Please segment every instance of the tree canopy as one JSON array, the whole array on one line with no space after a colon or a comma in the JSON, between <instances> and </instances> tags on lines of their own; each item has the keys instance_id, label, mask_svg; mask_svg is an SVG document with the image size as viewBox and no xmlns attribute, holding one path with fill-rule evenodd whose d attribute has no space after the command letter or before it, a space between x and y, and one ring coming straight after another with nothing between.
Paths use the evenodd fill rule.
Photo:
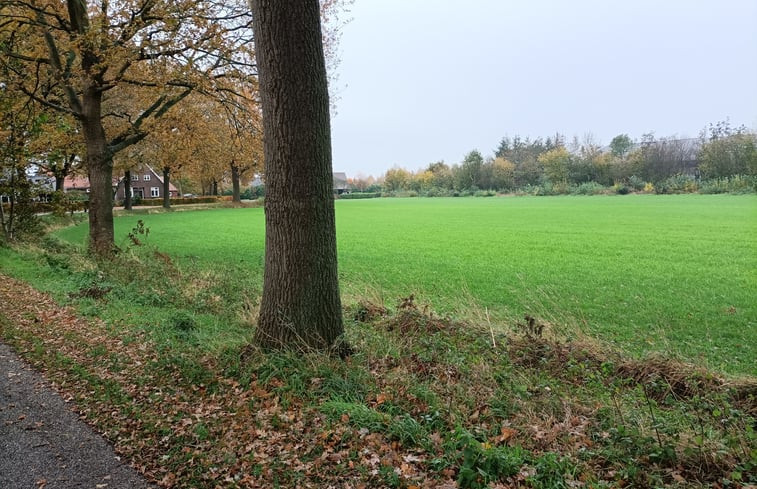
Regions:
<instances>
[{"instance_id":1,"label":"tree canopy","mask_svg":"<svg viewBox=\"0 0 757 489\"><path fill-rule=\"evenodd\" d=\"M1 0L0 43L4 68L16 74L12 87L46 108L70 115L80 123L85 144L85 161L90 183L90 248L98 254L108 254L113 246L112 190L113 156L148 136L150 122L166 115L172 107L192 93L208 95L232 104L244 92L243 88L253 77L255 67L252 43L251 16L245 2L142 0L96 1L72 0L53 2Z\"/></svg>"}]
</instances>

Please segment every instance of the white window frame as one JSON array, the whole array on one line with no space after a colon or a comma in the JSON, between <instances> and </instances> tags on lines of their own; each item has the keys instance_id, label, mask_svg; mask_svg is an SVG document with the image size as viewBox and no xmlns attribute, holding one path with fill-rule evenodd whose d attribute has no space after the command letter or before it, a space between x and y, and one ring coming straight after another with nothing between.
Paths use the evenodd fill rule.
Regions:
<instances>
[{"instance_id":1,"label":"white window frame","mask_svg":"<svg viewBox=\"0 0 757 489\"><path fill-rule=\"evenodd\" d=\"M136 175L131 175L131 181L139 181L139 175L138 175L134 174Z\"/></svg>"},{"instance_id":2,"label":"white window frame","mask_svg":"<svg viewBox=\"0 0 757 489\"><path fill-rule=\"evenodd\" d=\"M155 198L160 196L160 188L158 187L151 187L150 189L151 197L154 198Z\"/></svg>"},{"instance_id":3,"label":"white window frame","mask_svg":"<svg viewBox=\"0 0 757 489\"><path fill-rule=\"evenodd\" d=\"M143 181L149 181L151 180L151 176L149 174L145 174L143 177Z\"/></svg>"}]
</instances>

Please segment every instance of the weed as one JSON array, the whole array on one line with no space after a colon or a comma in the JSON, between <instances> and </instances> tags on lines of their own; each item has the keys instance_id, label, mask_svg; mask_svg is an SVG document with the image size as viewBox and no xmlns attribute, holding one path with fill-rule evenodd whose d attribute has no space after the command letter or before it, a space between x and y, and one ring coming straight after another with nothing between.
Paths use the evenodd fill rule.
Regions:
<instances>
[{"instance_id":1,"label":"weed","mask_svg":"<svg viewBox=\"0 0 757 489\"><path fill-rule=\"evenodd\" d=\"M362 404L358 403L332 400L324 402L319 406L319 410L326 415L330 421L334 422L338 421L347 422L353 426L366 429L372 432L378 432L382 431L386 428L388 421L388 416L378 412Z\"/></svg>"},{"instance_id":2,"label":"weed","mask_svg":"<svg viewBox=\"0 0 757 489\"><path fill-rule=\"evenodd\" d=\"M529 477L528 480L535 489L566 489L573 486L568 481L575 481L574 477L577 469L573 463L567 458L561 457L554 453L547 453L536 459L533 464L535 471L534 475Z\"/></svg>"}]
</instances>

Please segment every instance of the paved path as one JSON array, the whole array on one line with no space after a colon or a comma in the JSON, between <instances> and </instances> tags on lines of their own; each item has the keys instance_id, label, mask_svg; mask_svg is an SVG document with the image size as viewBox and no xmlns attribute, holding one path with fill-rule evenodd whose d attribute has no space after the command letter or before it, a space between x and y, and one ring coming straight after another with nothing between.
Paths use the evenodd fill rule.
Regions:
<instances>
[{"instance_id":1,"label":"paved path","mask_svg":"<svg viewBox=\"0 0 757 489\"><path fill-rule=\"evenodd\" d=\"M8 346L0 343L0 489L59 489L80 488L103 489L141 489L150 487L134 469L119 460L110 445L72 412L58 394L49 387L44 378L21 361Z\"/></svg>"}]
</instances>

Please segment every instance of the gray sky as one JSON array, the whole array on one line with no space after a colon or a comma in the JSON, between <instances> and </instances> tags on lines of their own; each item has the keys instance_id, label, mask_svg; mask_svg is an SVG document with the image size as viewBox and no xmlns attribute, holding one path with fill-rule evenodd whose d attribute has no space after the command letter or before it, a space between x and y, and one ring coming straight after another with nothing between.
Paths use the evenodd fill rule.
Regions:
<instances>
[{"instance_id":1,"label":"gray sky","mask_svg":"<svg viewBox=\"0 0 757 489\"><path fill-rule=\"evenodd\" d=\"M458 164L469 150L476 149L490 157L503 135L548 136L558 131L569 137L590 133L605 145L617 134L626 133L635 139L652 130L658 136L695 137L707 123L729 118L732 124L757 128L757 0L627 0L472 0L465 2L446 0L356 0L348 15L353 19L342 31L336 113L331 117L335 171L378 176L395 165L415 170L437 160Z\"/></svg>"}]
</instances>

